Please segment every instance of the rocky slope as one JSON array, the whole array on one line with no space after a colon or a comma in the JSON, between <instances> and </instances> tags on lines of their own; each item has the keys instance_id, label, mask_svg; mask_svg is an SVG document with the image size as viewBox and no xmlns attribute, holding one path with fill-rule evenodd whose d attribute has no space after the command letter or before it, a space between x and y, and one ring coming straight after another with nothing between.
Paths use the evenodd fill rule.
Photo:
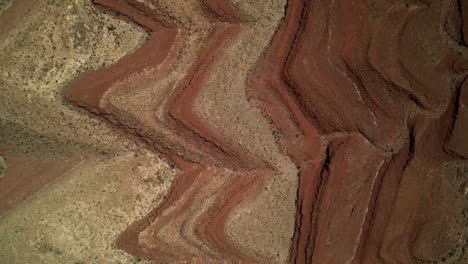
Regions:
<instances>
[{"instance_id":1,"label":"rocky slope","mask_svg":"<svg viewBox=\"0 0 468 264\"><path fill-rule=\"evenodd\" d=\"M38 258L42 263L112 263L148 261L172 263L467 263L468 191L468 78L468 5L463 1L408 1L216 0L160 1L153 0L31 1L15 0L0 16L1 63L10 65L2 69L0 119L2 123L0 153L5 159L5 176L0 179L0 209L0 258L12 263L24 263Z\"/></svg>"}]
</instances>

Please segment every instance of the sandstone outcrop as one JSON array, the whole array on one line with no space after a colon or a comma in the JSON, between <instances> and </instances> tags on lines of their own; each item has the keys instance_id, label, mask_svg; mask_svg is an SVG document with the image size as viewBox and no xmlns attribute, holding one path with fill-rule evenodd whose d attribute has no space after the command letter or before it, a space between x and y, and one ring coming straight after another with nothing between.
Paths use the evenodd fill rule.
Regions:
<instances>
[{"instance_id":1,"label":"sandstone outcrop","mask_svg":"<svg viewBox=\"0 0 468 264\"><path fill-rule=\"evenodd\" d=\"M468 4L463 1L408 1L290 0L278 1L198 0L176 1L128 0L93 0L94 12L107 15L105 21L118 21L104 29L74 22L77 39L83 37L97 59L81 59L88 51L73 40L75 56L81 65L70 63L75 70L62 73L69 79L55 87L60 91L52 102L80 124L90 124L87 130L74 132L58 128L45 128L42 124L22 118L26 115L9 104L4 110L21 114L4 114L1 118L53 138L60 136L60 147L70 141L77 143L70 155L45 159L38 163L21 161L9 147L7 176L0 180L0 199L14 199L14 203L0 204L7 220L27 198L54 192L64 177L72 182L81 166L90 166L86 173L93 175L93 170L124 179L122 172L142 168L129 178L132 188L116 195L124 204L116 208L125 214L116 231L105 237L125 252L125 262L130 256L149 261L170 263L465 263L468 234L468 78ZM26 102L14 89L10 81L19 71L5 71L5 101ZM20 20L22 14L41 7L21 6L23 1L18 0L0 16ZM103 39L118 52L109 51L95 39L99 32L120 33ZM89 161L96 152L112 153L112 157L99 157L101 164ZM37 107L45 117L49 110L56 121L61 119L54 109ZM42 166L51 170L47 177L30 169ZM14 31L13 23L5 23L0 29L5 32ZM91 8L78 9L84 17L91 15ZM102 259L108 259L116 251L103 251ZM32 81L44 83L42 89L47 91L47 78ZM112 190L125 189L125 184L115 183ZM127 209L134 203L139 205L137 212ZM111 168L122 160L121 171ZM113 206L110 198L106 198L106 208ZM8 36L0 32L3 41L8 44ZM140 153L141 157L133 157L127 152ZM99 176L108 185L112 179ZM138 188L139 184L158 191Z\"/></svg>"}]
</instances>

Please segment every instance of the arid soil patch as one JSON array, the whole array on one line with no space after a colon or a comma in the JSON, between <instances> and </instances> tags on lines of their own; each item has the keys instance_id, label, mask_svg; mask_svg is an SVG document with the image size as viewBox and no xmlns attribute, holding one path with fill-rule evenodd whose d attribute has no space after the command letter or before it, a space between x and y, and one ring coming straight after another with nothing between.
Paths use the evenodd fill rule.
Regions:
<instances>
[{"instance_id":1,"label":"arid soil patch","mask_svg":"<svg viewBox=\"0 0 468 264\"><path fill-rule=\"evenodd\" d=\"M0 244L0 263L330 263L467 263L468 219L468 5L465 1L303 0L191 0L177 1L135 0L33 0L0 1Z\"/></svg>"}]
</instances>

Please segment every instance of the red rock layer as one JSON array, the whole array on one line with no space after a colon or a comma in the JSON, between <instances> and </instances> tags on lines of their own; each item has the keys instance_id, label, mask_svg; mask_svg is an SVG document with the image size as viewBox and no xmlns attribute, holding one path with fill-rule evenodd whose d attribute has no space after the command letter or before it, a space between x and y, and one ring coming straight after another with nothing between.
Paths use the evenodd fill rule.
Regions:
<instances>
[{"instance_id":1,"label":"red rock layer","mask_svg":"<svg viewBox=\"0 0 468 264\"><path fill-rule=\"evenodd\" d=\"M177 55L170 50L184 40L185 34L182 29L173 28L169 23L164 23L143 5L133 1L103 1L99 0L94 2L101 8L110 12L120 12L118 17L142 26L150 35L146 43L138 50L109 68L90 73L73 83L65 92L66 99L78 107L85 109L109 122L126 133L163 155L181 170L170 194L163 206L155 209L143 219L132 224L119 238L117 242L120 248L134 255L155 260L178 261L197 261L204 263L211 261L251 261L252 256L248 256L227 242L224 225L231 210L244 200L250 191L252 194L271 173L263 163L243 154L243 150L224 141L216 132L209 129L193 111L193 104L203 84L207 71L211 70L211 64L239 31L238 18L229 2L215 1L203 1L207 17L213 22L206 40L206 44L191 67L190 73L176 89L167 94L169 102L164 104L165 120L153 120L150 128L161 133L150 133L140 126L132 124L120 109L102 103L104 95L110 91L114 84L148 68L157 68L162 75L168 72ZM172 131L169 136L162 133L167 130ZM191 234L194 238L187 237L186 233ZM208 202L215 196L216 200ZM202 211L201 215L196 211Z\"/></svg>"},{"instance_id":2,"label":"red rock layer","mask_svg":"<svg viewBox=\"0 0 468 264\"><path fill-rule=\"evenodd\" d=\"M468 177L462 154L468 142L460 137L464 118L460 114L460 86L466 72L455 71L453 61L466 61L466 47L449 45L440 25L450 20L443 16L458 8L457 3L447 4L441 1L429 3L394 1L289 1L284 23L273 41L265 60L261 61L251 80L252 88L249 94L260 101L256 104L268 115L284 135L284 144L287 152L302 169L298 198L297 220L290 261L294 263L426 263L441 262L464 263L466 242L466 201L462 189ZM310 143L320 136L325 140L325 157L320 165L316 165L317 155ZM429 194L438 180L442 180L445 188L435 197ZM451 219L428 212L435 209L450 215ZM441 176L440 171L445 169L452 172ZM446 151L452 145L453 153ZM461 28L459 24L449 26Z\"/></svg>"},{"instance_id":3,"label":"red rock layer","mask_svg":"<svg viewBox=\"0 0 468 264\"><path fill-rule=\"evenodd\" d=\"M4 214L7 211L14 208L19 204L30 197L42 187L61 175L66 171L70 169L70 165L60 160L47 159L45 160L22 160L12 156L5 156L8 162L8 166L5 173L5 177L1 179L0 190L0 216Z\"/></svg>"},{"instance_id":4,"label":"red rock layer","mask_svg":"<svg viewBox=\"0 0 468 264\"><path fill-rule=\"evenodd\" d=\"M468 19L464 2L425 1L320 1L288 0L284 19L266 52L250 76L248 93L252 106L260 109L279 131L278 144L300 169L295 230L290 249L290 263L427 263L441 262L464 263L467 233L466 183L468 179L467 102L466 62L468 51L465 45ZM118 245L129 253L150 259L207 263L211 261L248 262L269 262L261 257L250 255L227 241L225 227L229 213L262 186L263 179L274 174L270 167L237 145L232 144L211 128L194 111L193 106L214 63L242 30L242 20L229 1L200 1L211 24L206 43L191 66L190 74L174 90L166 89L167 100L152 107L163 110L163 118L157 118L136 107L129 113L112 104L112 87L136 73L152 67L155 75L169 74L178 54L174 52L186 38L187 32L167 22L153 9L138 1L117 1L95 0L102 9L119 12L119 17L141 26L149 33L148 41L138 50L111 67L87 75L72 85L65 95L69 101L103 118L165 156L181 170L170 195L162 206L153 210L147 217L131 225L119 238ZM156 77L143 79L148 82L155 81Z\"/></svg>"}]
</instances>

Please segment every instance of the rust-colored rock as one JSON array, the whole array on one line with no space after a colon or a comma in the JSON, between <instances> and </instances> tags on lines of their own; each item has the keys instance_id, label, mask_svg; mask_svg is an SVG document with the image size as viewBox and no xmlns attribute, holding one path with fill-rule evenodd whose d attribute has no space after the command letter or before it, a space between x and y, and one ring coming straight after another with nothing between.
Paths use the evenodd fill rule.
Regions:
<instances>
[{"instance_id":1,"label":"rust-colored rock","mask_svg":"<svg viewBox=\"0 0 468 264\"><path fill-rule=\"evenodd\" d=\"M121 141L130 142L125 150L112 150L112 157L105 158L107 151L101 151L98 163L90 162L96 149L76 150L82 158L67 164L55 159L22 162L9 152L6 176L0 179L0 210L13 217L19 205L31 203L28 198L58 195L55 187L73 183L81 164L88 165L97 175L103 171L121 180L123 172L132 170L130 189L114 195L124 204L107 214L125 219L111 242L123 251L137 259L168 263L467 263L468 217L468 109L468 5L465 1L295 0L273 1L197 0L177 1L128 0L93 0L94 12L107 14L121 26L127 22L144 36L110 65L85 71L62 87L65 104L74 110L108 125ZM17 3L2 13L0 21L7 19L18 21L29 9ZM60 252L60 242L45 246L39 242L38 251ZM0 40L7 42L7 33L14 30L13 24L0 25ZM152 197L147 184L162 194ZM153 167L154 153L163 159ZM130 212L134 203L145 209ZM111 184L106 177L106 185L126 186L121 182ZM120 169L106 168L121 161ZM113 263L109 258L113 251L105 251L106 260ZM175 176L169 190L168 182L173 172ZM5 90L12 94L14 89L5 84ZM119 149L121 143L109 143ZM113 24L107 31L117 30ZM6 115L15 124L13 115Z\"/></svg>"}]
</instances>

